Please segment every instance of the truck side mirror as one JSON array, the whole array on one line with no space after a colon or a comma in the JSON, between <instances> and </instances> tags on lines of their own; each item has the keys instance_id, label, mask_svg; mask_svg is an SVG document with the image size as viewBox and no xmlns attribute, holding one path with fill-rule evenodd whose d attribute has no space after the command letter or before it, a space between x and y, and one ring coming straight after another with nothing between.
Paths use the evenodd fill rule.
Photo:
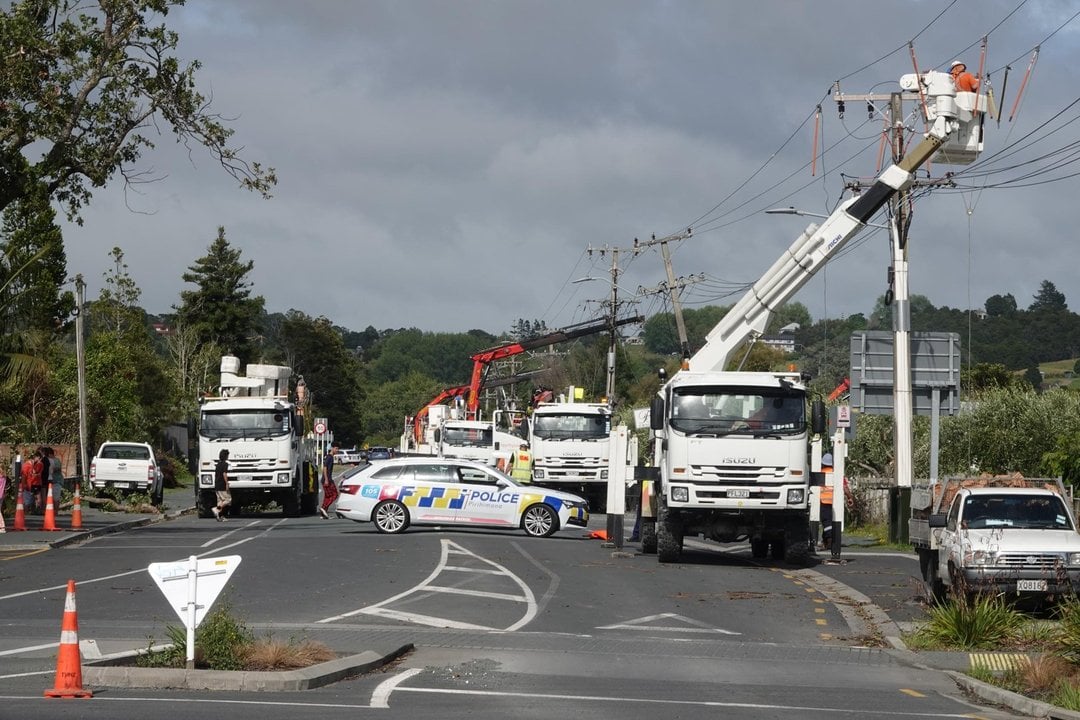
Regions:
<instances>
[{"instance_id":1,"label":"truck side mirror","mask_svg":"<svg viewBox=\"0 0 1080 720\"><path fill-rule=\"evenodd\" d=\"M815 399L811 405L811 432L814 434L821 434L825 433L827 428L825 403L819 399Z\"/></svg>"},{"instance_id":2,"label":"truck side mirror","mask_svg":"<svg viewBox=\"0 0 1080 720\"><path fill-rule=\"evenodd\" d=\"M652 398L650 406L650 426L651 430L662 430L664 426L665 403L663 398L658 395Z\"/></svg>"},{"instance_id":3,"label":"truck side mirror","mask_svg":"<svg viewBox=\"0 0 1080 720\"><path fill-rule=\"evenodd\" d=\"M929 528L944 528L947 524L947 515L943 513L939 514L933 514L928 517L928 524Z\"/></svg>"}]
</instances>

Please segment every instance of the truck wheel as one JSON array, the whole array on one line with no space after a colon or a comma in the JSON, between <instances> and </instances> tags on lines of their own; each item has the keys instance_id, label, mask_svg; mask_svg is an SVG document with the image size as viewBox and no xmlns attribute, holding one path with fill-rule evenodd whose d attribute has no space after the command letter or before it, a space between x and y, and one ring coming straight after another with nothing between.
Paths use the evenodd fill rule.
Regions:
<instances>
[{"instance_id":1,"label":"truck wheel","mask_svg":"<svg viewBox=\"0 0 1080 720\"><path fill-rule=\"evenodd\" d=\"M767 540L763 538L754 538L750 540L751 552L752 558L759 559L764 559L768 554L769 544Z\"/></svg>"},{"instance_id":2,"label":"truck wheel","mask_svg":"<svg viewBox=\"0 0 1080 720\"><path fill-rule=\"evenodd\" d=\"M300 506L300 511L301 515L312 515L316 514L318 506L318 493L303 493L301 497Z\"/></svg>"},{"instance_id":3,"label":"truck wheel","mask_svg":"<svg viewBox=\"0 0 1080 720\"><path fill-rule=\"evenodd\" d=\"M938 565L936 556L936 551L930 550L924 550L927 557L927 567L924 579L929 597L931 602L940 604L945 601L947 594L947 589L945 584L939 576Z\"/></svg>"},{"instance_id":4,"label":"truck wheel","mask_svg":"<svg viewBox=\"0 0 1080 720\"><path fill-rule=\"evenodd\" d=\"M657 554L657 540L656 523L654 519L648 519L642 518L640 528L641 550L643 554Z\"/></svg>"},{"instance_id":5,"label":"truck wheel","mask_svg":"<svg viewBox=\"0 0 1080 720\"><path fill-rule=\"evenodd\" d=\"M212 509L216 504L216 496L214 492L210 491L202 491L197 494L196 503L197 512L199 518L205 519L213 517Z\"/></svg>"},{"instance_id":6,"label":"truck wheel","mask_svg":"<svg viewBox=\"0 0 1080 720\"><path fill-rule=\"evenodd\" d=\"M300 516L300 499L298 489L296 490L290 490L287 495L282 499L283 516L294 518Z\"/></svg>"},{"instance_id":7,"label":"truck wheel","mask_svg":"<svg viewBox=\"0 0 1080 720\"><path fill-rule=\"evenodd\" d=\"M785 548L783 539L779 539L771 542L769 546L769 554L772 559L778 561L783 561L785 557Z\"/></svg>"},{"instance_id":8,"label":"truck wheel","mask_svg":"<svg viewBox=\"0 0 1080 720\"><path fill-rule=\"evenodd\" d=\"M806 567L811 564L809 520L789 524L784 532L782 541L784 545L784 560L791 565Z\"/></svg>"},{"instance_id":9,"label":"truck wheel","mask_svg":"<svg viewBox=\"0 0 1080 720\"><path fill-rule=\"evenodd\" d=\"M665 506L661 505L656 523L657 547L658 561L664 563L674 563L680 560L683 541L683 531L678 518L672 516Z\"/></svg>"}]
</instances>

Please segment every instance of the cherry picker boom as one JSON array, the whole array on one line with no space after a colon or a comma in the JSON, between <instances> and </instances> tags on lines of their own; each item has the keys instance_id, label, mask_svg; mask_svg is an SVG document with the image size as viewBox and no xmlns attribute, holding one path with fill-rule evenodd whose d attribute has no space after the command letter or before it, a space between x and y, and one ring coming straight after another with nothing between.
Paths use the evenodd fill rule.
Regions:
<instances>
[{"instance_id":1,"label":"cherry picker boom","mask_svg":"<svg viewBox=\"0 0 1080 720\"><path fill-rule=\"evenodd\" d=\"M679 560L685 535L700 535L723 543L749 539L752 555L802 564L809 560L810 435L824 432L824 411L819 400L814 403L809 429L807 419L807 389L799 373L727 371L728 364L745 343L761 336L774 312L788 301L888 203L912 185L915 171L942 150L948 163L971 162L982 148L981 122L986 96L956 92L949 74L933 71L900 78L903 91L919 91L929 131L903 159L885 169L865 193L846 200L819 226L812 223L709 333L703 346L690 357L688 368L662 380L663 386L651 403L650 416L659 475L642 521L642 546L644 552L656 552L661 563Z\"/></svg>"}]
</instances>

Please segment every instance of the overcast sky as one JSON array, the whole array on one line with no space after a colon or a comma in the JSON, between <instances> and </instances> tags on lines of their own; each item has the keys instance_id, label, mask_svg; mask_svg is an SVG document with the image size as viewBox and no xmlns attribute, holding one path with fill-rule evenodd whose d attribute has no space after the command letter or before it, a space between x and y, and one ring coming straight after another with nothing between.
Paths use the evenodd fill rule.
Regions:
<instances>
[{"instance_id":1,"label":"overcast sky","mask_svg":"<svg viewBox=\"0 0 1080 720\"><path fill-rule=\"evenodd\" d=\"M1020 165L1044 154L1067 162L1080 139L1079 112L1080 32L1078 0L864 0L644 1L190 0L167 18L181 36L180 56L202 62L198 85L230 123L247 159L276 168L280 182L269 201L244 191L200 147L188 152L165 135L139 166L165 176L160 182L125 190L118 181L96 194L81 226L64 228L70 274L83 273L95 298L113 246L121 247L148 312L168 312L179 300L183 273L225 227L227 240L256 264L250 278L271 313L294 308L352 329L417 327L427 331L508 330L517 318L544 320L551 329L599 316L610 288L611 254L598 251L617 247L621 297L665 279L659 250L629 253L633 240L694 227L694 237L671 246L676 276L705 275L683 298L687 307L733 303L793 241L809 219L763 214L765 208L790 205L809 212L828 213L843 196L844 177L875 175L883 116L854 101L840 119L829 88L837 78L846 93L890 93L914 66L907 45L912 38L919 68L944 68L959 55L977 70L980 38L989 32L986 66L1005 117L986 123L988 174L960 180L980 192L936 191L917 201L910 242L911 289L940 307L980 307L989 295L1011 293L1024 308L1046 278L1080 311L1077 235L1078 178L1063 179L1078 166ZM888 238L867 230L796 296L816 319L866 313L887 289ZM1012 123L1009 119L1034 46L1042 49ZM815 175L811 175L815 106L823 110ZM662 300L650 295L638 307L646 315L666 308ZM1041 141L1005 157L1004 149L1027 137ZM933 164L932 177L965 168ZM911 114L908 126L921 131L923 121Z\"/></svg>"}]
</instances>

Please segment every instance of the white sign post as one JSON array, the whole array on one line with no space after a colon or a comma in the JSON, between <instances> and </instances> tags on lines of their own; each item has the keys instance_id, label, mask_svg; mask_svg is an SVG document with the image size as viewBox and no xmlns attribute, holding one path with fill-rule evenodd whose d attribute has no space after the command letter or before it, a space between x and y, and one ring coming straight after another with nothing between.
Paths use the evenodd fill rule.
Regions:
<instances>
[{"instance_id":1,"label":"white sign post","mask_svg":"<svg viewBox=\"0 0 1080 720\"><path fill-rule=\"evenodd\" d=\"M195 630L202 620L241 561L241 556L232 556L199 559L191 555L187 561L149 564L147 570L187 628L187 669L194 669ZM187 580L186 584L178 581Z\"/></svg>"}]
</instances>

